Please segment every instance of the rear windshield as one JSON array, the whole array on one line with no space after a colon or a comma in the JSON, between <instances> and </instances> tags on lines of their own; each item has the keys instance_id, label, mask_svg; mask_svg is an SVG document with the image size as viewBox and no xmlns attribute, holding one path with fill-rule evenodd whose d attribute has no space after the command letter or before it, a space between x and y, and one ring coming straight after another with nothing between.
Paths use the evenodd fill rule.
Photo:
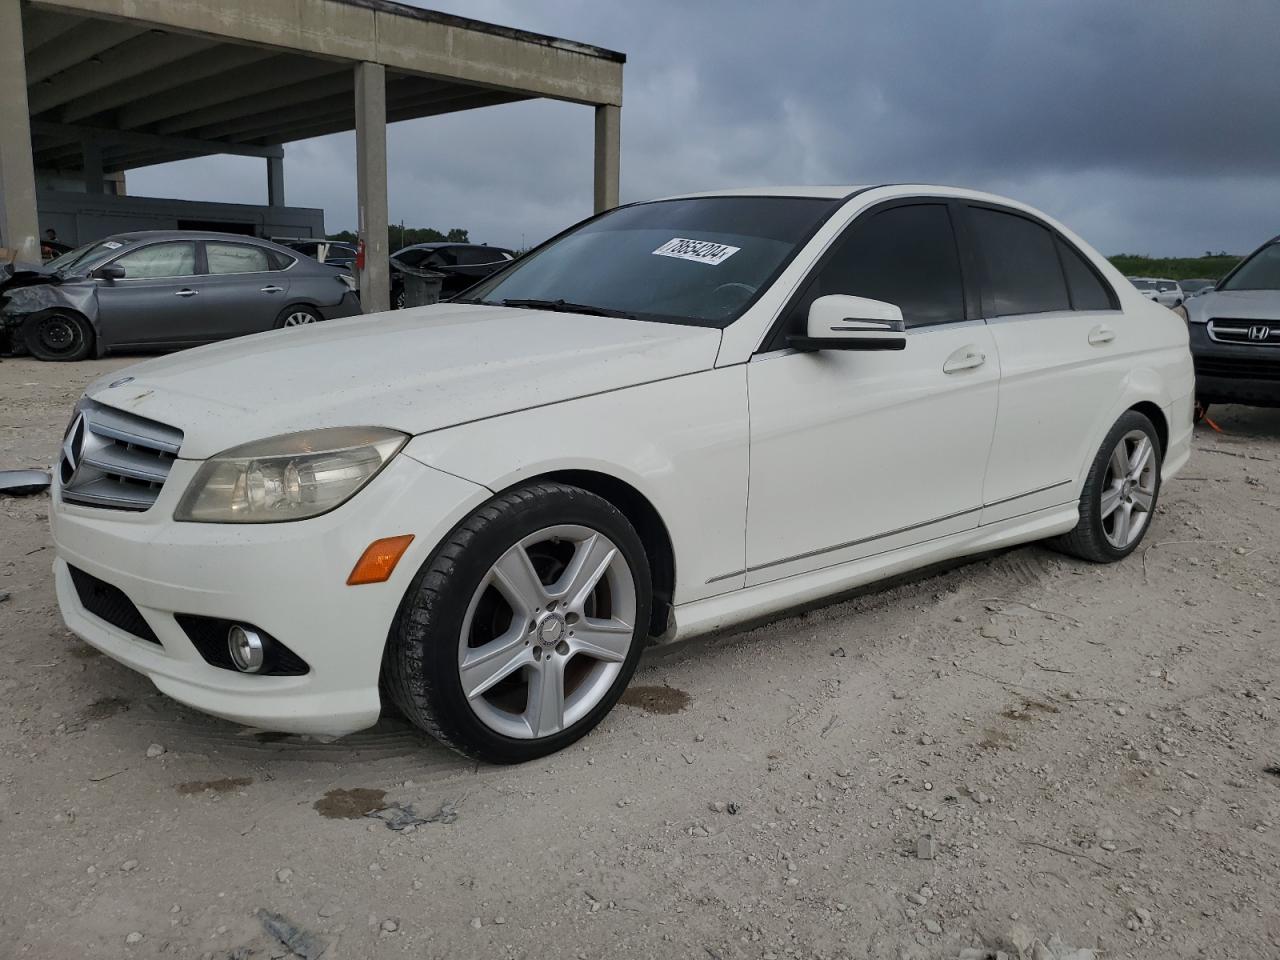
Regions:
<instances>
[{"instance_id":1,"label":"rear windshield","mask_svg":"<svg viewBox=\"0 0 1280 960\"><path fill-rule=\"evenodd\" d=\"M585 306L606 314L718 327L731 323L762 293L824 220L842 203L838 200L791 197L712 197L652 202L619 208L570 231L468 291L466 301L500 305L516 301Z\"/></svg>"},{"instance_id":2,"label":"rear windshield","mask_svg":"<svg viewBox=\"0 0 1280 960\"><path fill-rule=\"evenodd\" d=\"M1156 285L1152 281L1142 280L1132 280L1133 285L1140 290L1151 290L1156 289Z\"/></svg>"},{"instance_id":3,"label":"rear windshield","mask_svg":"<svg viewBox=\"0 0 1280 960\"><path fill-rule=\"evenodd\" d=\"M1219 288L1221 290L1280 290L1280 242L1272 242L1256 252L1227 278Z\"/></svg>"}]
</instances>

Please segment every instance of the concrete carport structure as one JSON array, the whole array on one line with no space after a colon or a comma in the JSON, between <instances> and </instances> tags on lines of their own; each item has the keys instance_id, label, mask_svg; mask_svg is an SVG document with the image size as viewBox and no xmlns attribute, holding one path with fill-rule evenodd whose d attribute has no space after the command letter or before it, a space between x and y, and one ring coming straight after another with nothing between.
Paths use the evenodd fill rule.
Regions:
<instances>
[{"instance_id":1,"label":"concrete carport structure","mask_svg":"<svg viewBox=\"0 0 1280 960\"><path fill-rule=\"evenodd\" d=\"M269 204L284 204L283 143L354 129L356 133L359 234L367 245L360 281L366 311L389 307L386 123L535 98L548 98L590 105L595 109L594 209L617 205L623 55L596 47L379 0L0 0L0 246L14 247L20 260L39 262L35 168L81 169L89 191L100 192L104 173L197 156L225 153L266 158Z\"/></svg>"}]
</instances>

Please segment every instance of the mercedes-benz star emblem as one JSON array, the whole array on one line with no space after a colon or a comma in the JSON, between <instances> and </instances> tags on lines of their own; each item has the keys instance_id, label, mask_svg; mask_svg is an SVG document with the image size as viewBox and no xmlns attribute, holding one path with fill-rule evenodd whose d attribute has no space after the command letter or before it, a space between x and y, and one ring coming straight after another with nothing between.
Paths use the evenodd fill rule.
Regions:
<instances>
[{"instance_id":1,"label":"mercedes-benz star emblem","mask_svg":"<svg viewBox=\"0 0 1280 960\"><path fill-rule=\"evenodd\" d=\"M134 376L126 376L113 381L108 384L108 389L115 388L134 381Z\"/></svg>"},{"instance_id":2,"label":"mercedes-benz star emblem","mask_svg":"<svg viewBox=\"0 0 1280 960\"><path fill-rule=\"evenodd\" d=\"M63 464L62 477L64 485L68 484L74 477L79 468L79 461L84 442L86 418L84 413L79 413L73 421L62 444Z\"/></svg>"}]
</instances>

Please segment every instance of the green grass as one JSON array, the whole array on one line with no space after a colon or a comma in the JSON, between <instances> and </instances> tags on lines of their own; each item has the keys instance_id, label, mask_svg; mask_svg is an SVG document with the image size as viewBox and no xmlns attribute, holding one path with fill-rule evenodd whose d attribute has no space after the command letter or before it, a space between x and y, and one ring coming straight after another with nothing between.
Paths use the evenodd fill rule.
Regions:
<instances>
[{"instance_id":1,"label":"green grass","mask_svg":"<svg viewBox=\"0 0 1280 960\"><path fill-rule=\"evenodd\" d=\"M1222 278L1242 257L1220 252L1216 254L1209 253L1199 258L1155 258L1133 254L1118 254L1108 258L1115 267L1127 276L1151 277L1177 280L1203 278L1216 280Z\"/></svg>"}]
</instances>

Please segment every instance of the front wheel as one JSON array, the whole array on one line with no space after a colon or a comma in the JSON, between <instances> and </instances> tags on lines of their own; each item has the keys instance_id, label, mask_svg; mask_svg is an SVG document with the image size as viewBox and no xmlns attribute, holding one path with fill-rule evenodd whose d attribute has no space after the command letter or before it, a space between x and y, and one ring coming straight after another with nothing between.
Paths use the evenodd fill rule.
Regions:
<instances>
[{"instance_id":1,"label":"front wheel","mask_svg":"<svg viewBox=\"0 0 1280 960\"><path fill-rule=\"evenodd\" d=\"M67 312L56 311L33 316L24 326L23 340L30 354L41 361L80 361L90 356L94 345L94 332L87 320L78 314Z\"/></svg>"},{"instance_id":2,"label":"front wheel","mask_svg":"<svg viewBox=\"0 0 1280 960\"><path fill-rule=\"evenodd\" d=\"M1163 455L1158 434L1150 420L1143 414L1130 410L1119 419L1108 434L1092 465L1080 499L1078 525L1071 532L1050 542L1057 549L1090 562L1107 563L1119 561L1134 551L1144 536L1156 507L1161 479L1160 472Z\"/></svg>"},{"instance_id":3,"label":"front wheel","mask_svg":"<svg viewBox=\"0 0 1280 960\"><path fill-rule=\"evenodd\" d=\"M462 522L427 561L402 601L384 656L384 687L405 717L459 752L490 762L511 763L534 759L567 746L586 734L610 711L633 675L648 629L651 598L650 570L640 539L626 518L609 502L583 489L543 481L499 495Z\"/></svg>"}]
</instances>

